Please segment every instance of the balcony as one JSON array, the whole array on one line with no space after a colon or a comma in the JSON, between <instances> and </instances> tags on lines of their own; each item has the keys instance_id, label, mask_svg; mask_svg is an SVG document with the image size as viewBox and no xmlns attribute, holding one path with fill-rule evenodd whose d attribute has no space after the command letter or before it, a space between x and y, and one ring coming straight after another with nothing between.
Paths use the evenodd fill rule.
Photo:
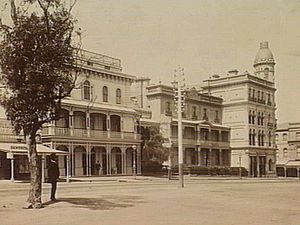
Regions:
<instances>
[{"instance_id":1,"label":"balcony","mask_svg":"<svg viewBox=\"0 0 300 225\"><path fill-rule=\"evenodd\" d=\"M42 134L44 137L48 136L69 137L85 138L98 139L113 139L138 140L141 138L140 135L133 132L119 132L111 131L93 130L73 128L69 128L53 127L49 126L51 127L44 127L42 130Z\"/></svg>"}]
</instances>

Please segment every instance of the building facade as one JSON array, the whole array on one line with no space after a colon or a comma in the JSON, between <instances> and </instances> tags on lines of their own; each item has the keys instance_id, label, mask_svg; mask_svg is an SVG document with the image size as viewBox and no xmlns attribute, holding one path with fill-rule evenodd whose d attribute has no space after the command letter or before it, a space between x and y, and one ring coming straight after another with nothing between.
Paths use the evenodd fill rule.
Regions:
<instances>
[{"instance_id":1,"label":"building facade","mask_svg":"<svg viewBox=\"0 0 300 225\"><path fill-rule=\"evenodd\" d=\"M222 125L222 116L223 112L222 99L204 94L199 93L195 88L185 90L185 109L183 113L183 140L184 164L188 166L198 165L203 166L230 166L230 128ZM178 162L178 124L177 113L174 98L174 91L172 86L159 84L155 85L149 84L146 86L138 82L145 82L145 79L136 79L136 89L143 91L136 96L144 96L148 97L144 101L144 106L137 101L139 107L151 111L151 117L142 116L141 121L141 126L145 127L159 124L161 132L165 138L171 141L174 154L172 158L172 165L176 165Z\"/></svg>"},{"instance_id":2,"label":"building facade","mask_svg":"<svg viewBox=\"0 0 300 225\"><path fill-rule=\"evenodd\" d=\"M133 169L137 174L141 174L141 163L140 134L138 134L138 127L139 113L135 111L130 96L130 88L135 79L135 76L123 73L120 60L115 58L83 50L78 60L78 64L79 74L76 82L76 86L69 97L62 101L62 109L60 119L50 124L45 125L41 132L43 144L55 149L67 152L67 156L58 156L59 162L60 174L72 176L111 175L115 174L124 175L128 175L133 174ZM16 139L2 109L1 113L0 132L1 141L16 142ZM15 170L21 173L29 172L26 156L17 162ZM2 154L0 170L3 174L9 171L4 153ZM95 167L98 160L101 166L100 172ZM21 171L20 167L27 168Z\"/></svg>"},{"instance_id":3,"label":"building facade","mask_svg":"<svg viewBox=\"0 0 300 225\"><path fill-rule=\"evenodd\" d=\"M278 177L279 176L300 177L300 123L287 123L285 124L279 124L276 132L277 155L276 153L277 160L276 167Z\"/></svg>"},{"instance_id":4,"label":"building facade","mask_svg":"<svg viewBox=\"0 0 300 225\"><path fill-rule=\"evenodd\" d=\"M268 46L268 42L262 42L254 61L254 75L248 72L240 73L236 70L229 71L227 75L222 77L214 76L205 81L207 85L203 86L204 93L205 92L223 99L223 124L231 128L230 142L231 146L231 166L236 166L241 165L247 169L250 176L258 177L269 175L271 176L275 174L276 151L275 137L276 123L275 113L276 109L275 98L275 61L273 55Z\"/></svg>"}]
</instances>

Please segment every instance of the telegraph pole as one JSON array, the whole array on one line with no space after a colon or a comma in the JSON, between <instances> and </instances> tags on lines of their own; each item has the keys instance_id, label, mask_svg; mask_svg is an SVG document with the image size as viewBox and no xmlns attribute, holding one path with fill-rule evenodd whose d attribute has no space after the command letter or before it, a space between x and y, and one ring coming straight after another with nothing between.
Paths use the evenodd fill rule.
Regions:
<instances>
[{"instance_id":1,"label":"telegraph pole","mask_svg":"<svg viewBox=\"0 0 300 225\"><path fill-rule=\"evenodd\" d=\"M175 103L177 103L178 123L178 160L179 180L179 185L182 189L184 186L183 165L183 156L182 135L182 113L184 109L184 99L185 101L184 90L185 85L184 82L184 69L180 67L178 67L178 68L175 72L175 80L173 83L175 91Z\"/></svg>"}]
</instances>

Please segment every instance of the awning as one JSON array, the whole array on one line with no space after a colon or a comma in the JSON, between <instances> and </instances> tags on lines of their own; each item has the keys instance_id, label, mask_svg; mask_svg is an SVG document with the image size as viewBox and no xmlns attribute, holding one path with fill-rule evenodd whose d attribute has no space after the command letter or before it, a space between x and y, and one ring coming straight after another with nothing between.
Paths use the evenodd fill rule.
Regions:
<instances>
[{"instance_id":1,"label":"awning","mask_svg":"<svg viewBox=\"0 0 300 225\"><path fill-rule=\"evenodd\" d=\"M26 144L20 143L0 143L0 151L1 151L14 154L18 154L23 155L28 153L28 149ZM53 153L59 155L68 155L68 152L66 152L50 148L41 144L37 144L37 153L41 155L49 155Z\"/></svg>"}]
</instances>

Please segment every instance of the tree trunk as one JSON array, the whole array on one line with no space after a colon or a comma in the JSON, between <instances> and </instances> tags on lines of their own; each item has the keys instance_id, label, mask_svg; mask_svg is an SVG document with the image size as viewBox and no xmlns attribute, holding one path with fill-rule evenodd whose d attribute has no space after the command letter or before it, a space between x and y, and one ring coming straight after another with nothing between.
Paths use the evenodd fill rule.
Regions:
<instances>
[{"instance_id":1,"label":"tree trunk","mask_svg":"<svg viewBox=\"0 0 300 225\"><path fill-rule=\"evenodd\" d=\"M42 187L41 183L42 179L41 156L38 156L36 147L35 134L36 133L32 133L26 136L26 143L28 147L29 169L30 167L30 188L29 195L27 201L28 205L27 208L41 208L42 204Z\"/></svg>"}]
</instances>

